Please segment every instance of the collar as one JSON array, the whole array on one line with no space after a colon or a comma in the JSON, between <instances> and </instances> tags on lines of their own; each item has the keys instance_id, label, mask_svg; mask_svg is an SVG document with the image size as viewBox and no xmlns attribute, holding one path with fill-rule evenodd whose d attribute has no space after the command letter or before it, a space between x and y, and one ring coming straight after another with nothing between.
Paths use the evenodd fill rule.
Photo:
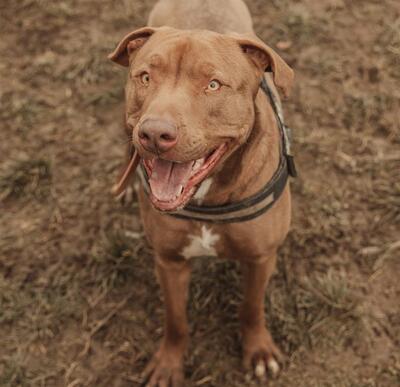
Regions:
<instances>
[{"instance_id":1,"label":"collar","mask_svg":"<svg viewBox=\"0 0 400 387\"><path fill-rule=\"evenodd\" d=\"M288 127L284 125L280 104L277 98L269 86L264 77L260 86L268 98L273 109L281 136L280 155L280 159L277 169L272 177L260 191L253 195L240 201L233 203L215 206L198 206L189 204L182 209L174 212L166 212L167 215L182 219L192 220L215 223L226 223L241 222L251 220L261 215L271 208L280 197L286 185L289 175L293 177L297 176L296 169L290 147L291 131ZM148 193L150 189L146 172L142 164L138 171L142 181L145 191Z\"/></svg>"}]
</instances>

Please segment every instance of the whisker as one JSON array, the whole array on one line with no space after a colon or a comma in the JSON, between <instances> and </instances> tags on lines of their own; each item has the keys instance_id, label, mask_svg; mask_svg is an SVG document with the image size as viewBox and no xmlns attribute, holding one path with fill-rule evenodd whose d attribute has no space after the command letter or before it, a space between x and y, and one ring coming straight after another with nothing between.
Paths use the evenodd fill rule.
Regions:
<instances>
[{"instance_id":1,"label":"whisker","mask_svg":"<svg viewBox=\"0 0 400 387\"><path fill-rule=\"evenodd\" d=\"M121 145L125 145L129 143L132 143L132 138L129 138L129 139L121 141L118 141L118 144Z\"/></svg>"}]
</instances>

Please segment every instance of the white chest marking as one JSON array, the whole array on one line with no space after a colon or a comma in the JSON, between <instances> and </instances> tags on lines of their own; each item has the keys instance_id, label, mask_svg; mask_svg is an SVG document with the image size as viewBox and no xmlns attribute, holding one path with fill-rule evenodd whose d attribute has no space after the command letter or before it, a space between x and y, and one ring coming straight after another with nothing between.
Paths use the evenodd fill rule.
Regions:
<instances>
[{"instance_id":1,"label":"white chest marking","mask_svg":"<svg viewBox=\"0 0 400 387\"><path fill-rule=\"evenodd\" d=\"M196 203L200 205L203 201L209 190L212 184L212 178L208 178L203 181L193 197L193 199Z\"/></svg>"},{"instance_id":2,"label":"white chest marking","mask_svg":"<svg viewBox=\"0 0 400 387\"><path fill-rule=\"evenodd\" d=\"M217 254L215 247L216 242L220 239L220 236L216 234L213 234L211 229L207 229L207 227L203 225L201 228L201 236L189 235L190 242L188 246L183 249L181 254L187 259L194 257L201 256L216 256Z\"/></svg>"}]
</instances>

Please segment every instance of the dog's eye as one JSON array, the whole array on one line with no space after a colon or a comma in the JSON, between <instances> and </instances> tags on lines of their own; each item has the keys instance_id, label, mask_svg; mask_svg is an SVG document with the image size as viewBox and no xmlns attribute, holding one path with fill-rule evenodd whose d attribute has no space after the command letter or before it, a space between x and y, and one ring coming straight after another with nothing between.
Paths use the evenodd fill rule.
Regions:
<instances>
[{"instance_id":1,"label":"dog's eye","mask_svg":"<svg viewBox=\"0 0 400 387\"><path fill-rule=\"evenodd\" d=\"M215 91L221 88L221 83L219 81L215 80L211 80L208 85L207 89L211 91Z\"/></svg>"},{"instance_id":2,"label":"dog's eye","mask_svg":"<svg viewBox=\"0 0 400 387\"><path fill-rule=\"evenodd\" d=\"M147 72L143 72L145 73L142 73L140 77L141 81L144 85L148 85L150 81L150 76Z\"/></svg>"}]
</instances>

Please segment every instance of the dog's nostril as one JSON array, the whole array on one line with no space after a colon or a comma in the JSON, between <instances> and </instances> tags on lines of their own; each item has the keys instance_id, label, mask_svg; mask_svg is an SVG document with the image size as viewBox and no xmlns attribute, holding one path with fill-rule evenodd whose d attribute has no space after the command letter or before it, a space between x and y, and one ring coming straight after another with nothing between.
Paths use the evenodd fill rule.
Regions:
<instances>
[{"instance_id":1,"label":"dog's nostril","mask_svg":"<svg viewBox=\"0 0 400 387\"><path fill-rule=\"evenodd\" d=\"M146 133L143 131L139 131L139 135L138 133L140 139L149 140L150 136Z\"/></svg>"},{"instance_id":2,"label":"dog's nostril","mask_svg":"<svg viewBox=\"0 0 400 387\"><path fill-rule=\"evenodd\" d=\"M163 134L161 134L160 137L162 140L167 141L171 141L175 140L175 137L167 133Z\"/></svg>"},{"instance_id":3,"label":"dog's nostril","mask_svg":"<svg viewBox=\"0 0 400 387\"><path fill-rule=\"evenodd\" d=\"M165 152L172 148L177 142L177 130L176 126L172 123L168 121L156 119L146 119L140 126L138 136L140 142L145 149L155 152Z\"/></svg>"}]
</instances>

